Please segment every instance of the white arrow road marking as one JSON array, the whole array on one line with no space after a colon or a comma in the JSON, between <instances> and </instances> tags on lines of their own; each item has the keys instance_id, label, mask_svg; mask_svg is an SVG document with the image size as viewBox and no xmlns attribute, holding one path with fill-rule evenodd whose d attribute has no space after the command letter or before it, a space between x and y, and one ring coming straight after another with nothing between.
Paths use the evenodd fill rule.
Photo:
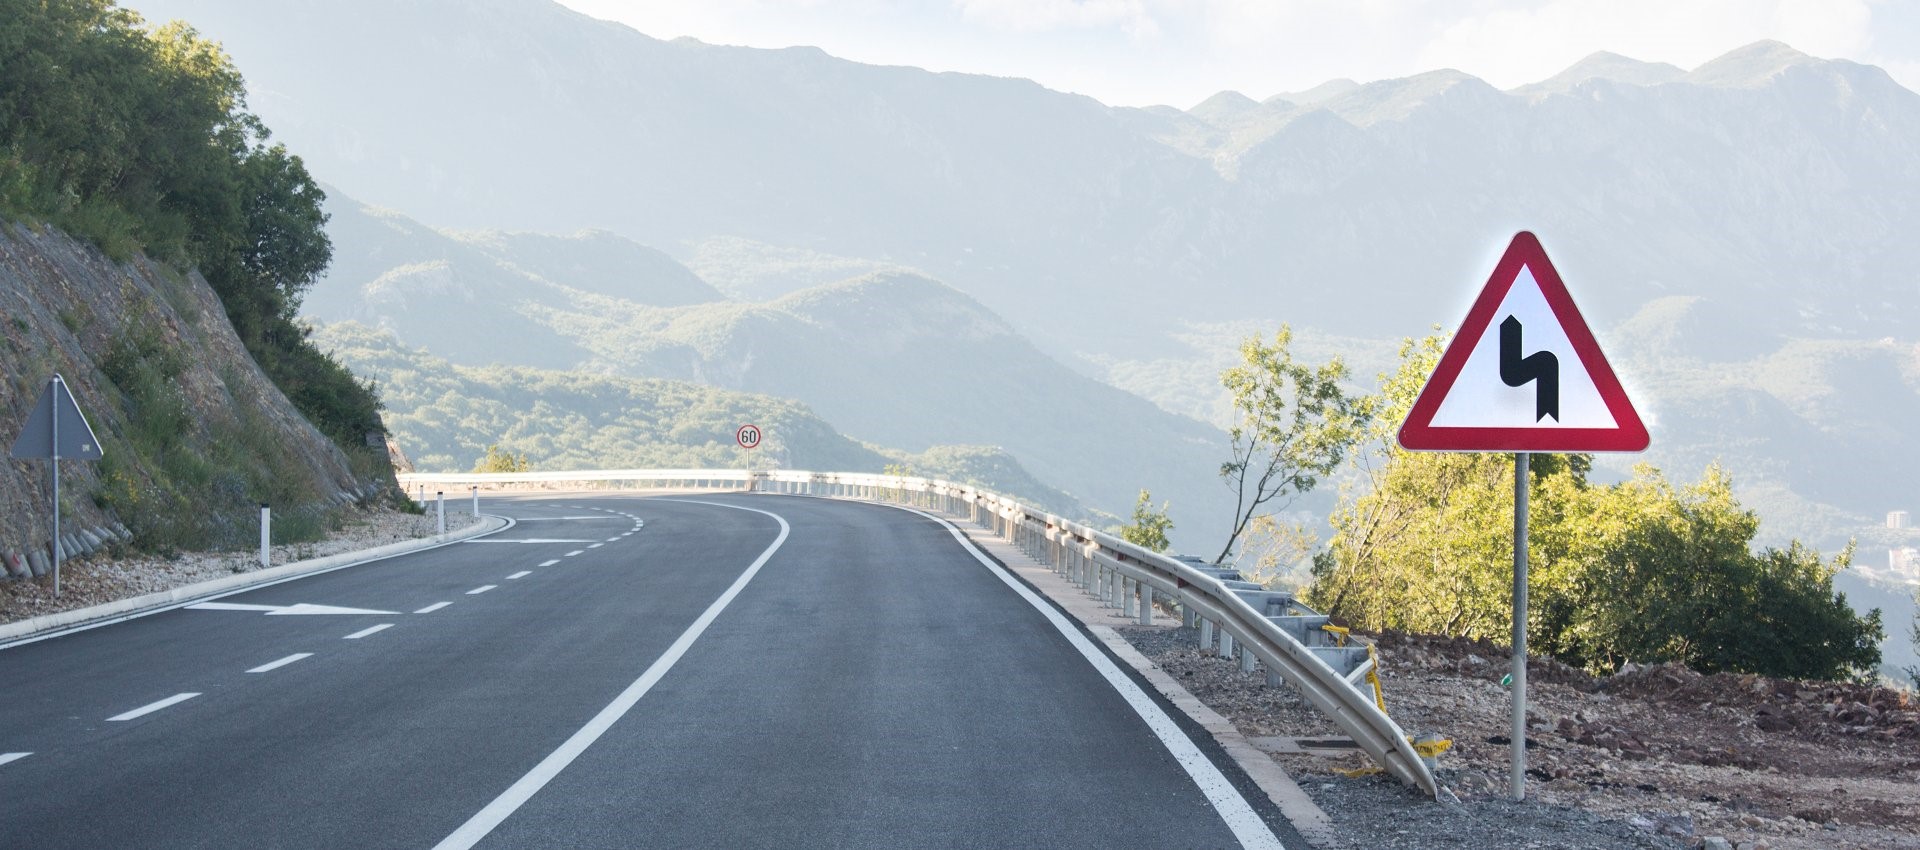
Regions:
<instances>
[{"instance_id":1,"label":"white arrow road marking","mask_svg":"<svg viewBox=\"0 0 1920 850\"><path fill-rule=\"evenodd\" d=\"M287 665L312 656L314 653L297 653L247 670L248 673L264 673Z\"/></svg>"},{"instance_id":2,"label":"white arrow road marking","mask_svg":"<svg viewBox=\"0 0 1920 850\"><path fill-rule=\"evenodd\" d=\"M360 639L392 627L394 624L389 623L377 625L345 636L342 639Z\"/></svg>"},{"instance_id":3,"label":"white arrow road marking","mask_svg":"<svg viewBox=\"0 0 1920 850\"><path fill-rule=\"evenodd\" d=\"M486 538L460 541L464 543L477 544L530 544L581 543L591 542L591 539L566 539L544 538L512 539L500 539Z\"/></svg>"},{"instance_id":4,"label":"white arrow road marking","mask_svg":"<svg viewBox=\"0 0 1920 850\"><path fill-rule=\"evenodd\" d=\"M4 765L24 758L32 754L31 752L12 752L10 753L0 753L0 765Z\"/></svg>"},{"instance_id":5,"label":"white arrow road marking","mask_svg":"<svg viewBox=\"0 0 1920 850\"><path fill-rule=\"evenodd\" d=\"M344 615L393 614L398 612L300 603L294 605L280 606L218 602L203 602L187 606L191 609L208 610L263 612L270 616L279 615Z\"/></svg>"},{"instance_id":6,"label":"white arrow road marking","mask_svg":"<svg viewBox=\"0 0 1920 850\"><path fill-rule=\"evenodd\" d=\"M190 692L176 695L106 719L110 722L128 721L158 711L199 696L199 692Z\"/></svg>"}]
</instances>

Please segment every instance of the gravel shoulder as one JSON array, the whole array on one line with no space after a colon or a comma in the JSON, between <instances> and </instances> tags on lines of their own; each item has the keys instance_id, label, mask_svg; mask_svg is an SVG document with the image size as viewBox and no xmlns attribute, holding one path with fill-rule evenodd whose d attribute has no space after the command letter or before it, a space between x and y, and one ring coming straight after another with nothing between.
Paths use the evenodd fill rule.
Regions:
<instances>
[{"instance_id":1,"label":"gravel shoulder","mask_svg":"<svg viewBox=\"0 0 1920 850\"><path fill-rule=\"evenodd\" d=\"M1241 673L1234 662L1201 654L1193 628L1119 628L1135 647L1277 761L1334 821L1338 838L1329 848L1551 847L1584 849L1700 847L1755 850L1920 847L1920 714L1909 696L1885 689L1728 675L1706 676L1665 664L1599 680L1546 658L1530 664L1529 800L1516 803L1506 798L1510 693L1498 682L1506 667L1499 647L1471 641L1401 635L1379 637L1388 709L1409 733L1435 732L1455 742L1436 773L1451 795L1441 802L1427 800L1384 775L1343 773L1371 767L1365 755L1300 755L1294 738L1340 737L1340 731L1286 687L1266 687L1263 673Z\"/></svg>"},{"instance_id":2,"label":"gravel shoulder","mask_svg":"<svg viewBox=\"0 0 1920 850\"><path fill-rule=\"evenodd\" d=\"M112 602L260 569L257 550L181 553L170 556L156 556L107 553L65 561L61 571L61 594L55 598L51 578L0 580L0 624ZM343 511L341 527L319 541L271 547L271 563L275 566L432 536L437 532L435 518L382 508L354 508ZM456 531L480 519L467 515L448 514L448 531Z\"/></svg>"}]
</instances>

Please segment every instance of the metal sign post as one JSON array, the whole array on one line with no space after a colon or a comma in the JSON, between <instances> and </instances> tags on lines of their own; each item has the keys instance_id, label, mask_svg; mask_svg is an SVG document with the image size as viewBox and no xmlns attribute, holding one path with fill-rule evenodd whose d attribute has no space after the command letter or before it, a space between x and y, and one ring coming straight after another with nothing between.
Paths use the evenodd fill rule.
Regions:
<instances>
[{"instance_id":1,"label":"metal sign post","mask_svg":"<svg viewBox=\"0 0 1920 850\"><path fill-rule=\"evenodd\" d=\"M763 435L758 426L749 423L741 426L736 432L736 442L744 449L747 484L747 491L752 493L753 483L752 450L760 445Z\"/></svg>"},{"instance_id":2,"label":"metal sign post","mask_svg":"<svg viewBox=\"0 0 1920 850\"><path fill-rule=\"evenodd\" d=\"M1528 561L1530 469L1530 453L1519 452L1514 454L1515 464L1514 494L1515 498L1512 601L1513 611L1512 640L1512 722L1510 782L1512 799L1524 800L1525 787L1527 724L1526 719L1527 683Z\"/></svg>"},{"instance_id":3,"label":"metal sign post","mask_svg":"<svg viewBox=\"0 0 1920 850\"><path fill-rule=\"evenodd\" d=\"M1530 455L1537 452L1639 452L1649 446L1649 434L1536 237L1529 232L1516 233L1410 410L1398 434L1400 446L1410 451L1511 452L1515 458L1513 563L1511 793L1514 800L1525 799Z\"/></svg>"},{"instance_id":4,"label":"metal sign post","mask_svg":"<svg viewBox=\"0 0 1920 850\"><path fill-rule=\"evenodd\" d=\"M98 441L61 376L56 374L49 380L12 449L12 457L19 459L49 458L51 469L52 515L52 552L55 597L60 594L60 568L63 555L60 528L60 494L59 461L63 459L97 461L103 457Z\"/></svg>"}]
</instances>

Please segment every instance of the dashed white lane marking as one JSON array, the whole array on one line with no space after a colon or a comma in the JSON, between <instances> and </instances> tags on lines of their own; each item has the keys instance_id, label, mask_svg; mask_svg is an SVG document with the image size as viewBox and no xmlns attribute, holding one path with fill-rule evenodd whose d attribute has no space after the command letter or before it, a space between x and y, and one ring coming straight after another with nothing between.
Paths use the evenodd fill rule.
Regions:
<instances>
[{"instance_id":1,"label":"dashed white lane marking","mask_svg":"<svg viewBox=\"0 0 1920 850\"><path fill-rule=\"evenodd\" d=\"M446 601L442 601L424 607L413 612L416 614L424 614L431 613L450 606L452 602Z\"/></svg>"},{"instance_id":2,"label":"dashed white lane marking","mask_svg":"<svg viewBox=\"0 0 1920 850\"><path fill-rule=\"evenodd\" d=\"M593 543L586 548L591 549L599 548L605 545L604 543Z\"/></svg>"},{"instance_id":3,"label":"dashed white lane marking","mask_svg":"<svg viewBox=\"0 0 1920 850\"><path fill-rule=\"evenodd\" d=\"M586 539L538 538L512 539L499 539L487 538L461 541L462 543L479 544L543 544L566 543L578 543L589 542Z\"/></svg>"},{"instance_id":4,"label":"dashed white lane marking","mask_svg":"<svg viewBox=\"0 0 1920 850\"><path fill-rule=\"evenodd\" d=\"M766 511L733 505L692 500L675 500L742 510L771 516L779 523L780 531L774 540L757 558L644 673L563 744L436 846L434 850L469 850L551 781L629 711L674 665L753 578L787 539L790 529L785 519Z\"/></svg>"},{"instance_id":5,"label":"dashed white lane marking","mask_svg":"<svg viewBox=\"0 0 1920 850\"><path fill-rule=\"evenodd\" d=\"M628 532L621 535L619 537L624 538L632 535L633 532Z\"/></svg>"},{"instance_id":6,"label":"dashed white lane marking","mask_svg":"<svg viewBox=\"0 0 1920 850\"><path fill-rule=\"evenodd\" d=\"M553 521L607 520L615 518L608 516L567 516L565 517L546 517L524 518L516 518L516 522Z\"/></svg>"},{"instance_id":7,"label":"dashed white lane marking","mask_svg":"<svg viewBox=\"0 0 1920 850\"><path fill-rule=\"evenodd\" d=\"M608 538L605 542L616 542L625 535L616 535L616 536Z\"/></svg>"},{"instance_id":8,"label":"dashed white lane marking","mask_svg":"<svg viewBox=\"0 0 1920 850\"><path fill-rule=\"evenodd\" d=\"M297 653L247 670L248 673L265 673L312 656L314 653Z\"/></svg>"},{"instance_id":9,"label":"dashed white lane marking","mask_svg":"<svg viewBox=\"0 0 1920 850\"><path fill-rule=\"evenodd\" d=\"M527 571L523 570L507 576L506 579L511 580L519 579L532 574L531 571Z\"/></svg>"},{"instance_id":10,"label":"dashed white lane marking","mask_svg":"<svg viewBox=\"0 0 1920 850\"><path fill-rule=\"evenodd\" d=\"M110 722L129 721L172 706L199 696L198 691L179 694L106 719Z\"/></svg>"},{"instance_id":11,"label":"dashed white lane marking","mask_svg":"<svg viewBox=\"0 0 1920 850\"><path fill-rule=\"evenodd\" d=\"M32 752L13 752L9 753L0 753L0 765L4 765L32 755Z\"/></svg>"},{"instance_id":12,"label":"dashed white lane marking","mask_svg":"<svg viewBox=\"0 0 1920 850\"><path fill-rule=\"evenodd\" d=\"M573 557L582 554L586 550L574 550L565 554L563 557Z\"/></svg>"},{"instance_id":13,"label":"dashed white lane marking","mask_svg":"<svg viewBox=\"0 0 1920 850\"><path fill-rule=\"evenodd\" d=\"M547 567L555 565L559 563L559 559L552 559L543 562L538 565L540 567Z\"/></svg>"},{"instance_id":14,"label":"dashed white lane marking","mask_svg":"<svg viewBox=\"0 0 1920 850\"><path fill-rule=\"evenodd\" d=\"M467 591L465 595L478 595L489 591L498 587L499 586L490 584L488 585L483 585L472 590Z\"/></svg>"},{"instance_id":15,"label":"dashed white lane marking","mask_svg":"<svg viewBox=\"0 0 1920 850\"><path fill-rule=\"evenodd\" d=\"M360 639L392 627L394 624L388 623L386 624L381 624L344 636L343 639Z\"/></svg>"}]
</instances>

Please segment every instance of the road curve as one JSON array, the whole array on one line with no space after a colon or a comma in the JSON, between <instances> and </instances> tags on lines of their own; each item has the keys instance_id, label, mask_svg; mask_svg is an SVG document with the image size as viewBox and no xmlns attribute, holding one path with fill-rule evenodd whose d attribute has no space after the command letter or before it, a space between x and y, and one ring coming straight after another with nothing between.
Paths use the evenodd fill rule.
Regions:
<instances>
[{"instance_id":1,"label":"road curve","mask_svg":"<svg viewBox=\"0 0 1920 850\"><path fill-rule=\"evenodd\" d=\"M605 496L489 500L486 510L521 520L504 534L226 597L216 606L175 610L0 651L0 835L21 847L1112 847L1306 846L1203 734L1189 734L1254 820L1231 825L1164 741L1059 627L932 519L882 506L793 497L708 495L669 499Z\"/></svg>"}]
</instances>

